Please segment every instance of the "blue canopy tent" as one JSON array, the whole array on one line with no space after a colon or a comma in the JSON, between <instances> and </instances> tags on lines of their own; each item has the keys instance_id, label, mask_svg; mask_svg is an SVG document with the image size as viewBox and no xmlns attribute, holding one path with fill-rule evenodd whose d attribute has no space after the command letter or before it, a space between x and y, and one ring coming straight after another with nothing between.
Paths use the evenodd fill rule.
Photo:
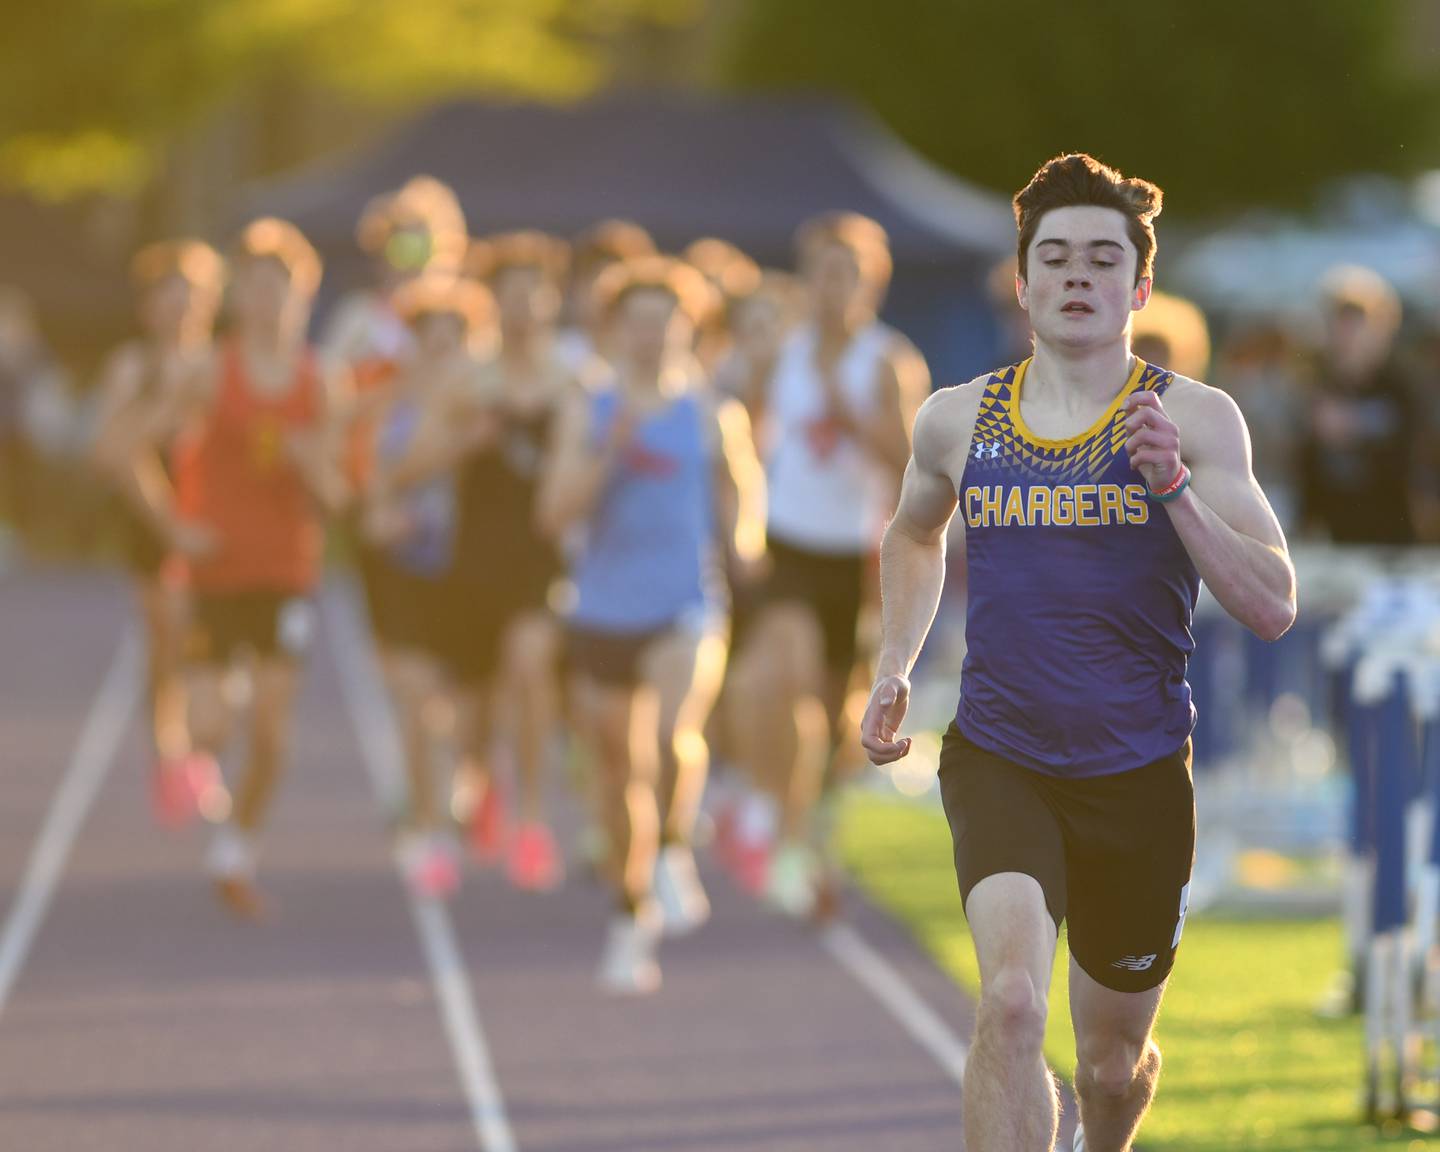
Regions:
<instances>
[{"instance_id":1,"label":"blue canopy tent","mask_svg":"<svg viewBox=\"0 0 1440 1152\"><path fill-rule=\"evenodd\" d=\"M1014 226L1007 202L936 170L876 123L848 106L822 99L719 99L668 93L623 94L569 107L458 101L427 111L361 153L246 187L237 195L235 224L265 212L287 218L306 231L327 261L326 299L366 278L366 268L353 240L353 228L368 199L424 172L455 187L473 233L533 226L568 236L609 215L633 219L651 231L662 246L673 251L701 235L723 236L768 265L789 266L793 231L806 217L837 208L857 211L877 219L891 234L897 275L885 313L925 351L937 383L954 383L992 365L994 338L984 294L985 272L1013 246Z\"/></svg>"}]
</instances>

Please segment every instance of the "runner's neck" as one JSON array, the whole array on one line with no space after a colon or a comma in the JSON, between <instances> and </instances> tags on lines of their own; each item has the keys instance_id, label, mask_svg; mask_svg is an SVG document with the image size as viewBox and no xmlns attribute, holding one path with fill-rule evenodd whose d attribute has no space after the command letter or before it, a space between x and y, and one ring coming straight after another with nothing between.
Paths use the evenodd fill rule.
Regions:
<instances>
[{"instance_id":1,"label":"runner's neck","mask_svg":"<svg viewBox=\"0 0 1440 1152\"><path fill-rule=\"evenodd\" d=\"M1024 389L1026 401L1069 415L1078 415L1098 404L1107 404L1124 387L1134 367L1134 360L1127 339L1096 348L1076 349L1056 349L1037 340L1033 360L1025 376Z\"/></svg>"}]
</instances>

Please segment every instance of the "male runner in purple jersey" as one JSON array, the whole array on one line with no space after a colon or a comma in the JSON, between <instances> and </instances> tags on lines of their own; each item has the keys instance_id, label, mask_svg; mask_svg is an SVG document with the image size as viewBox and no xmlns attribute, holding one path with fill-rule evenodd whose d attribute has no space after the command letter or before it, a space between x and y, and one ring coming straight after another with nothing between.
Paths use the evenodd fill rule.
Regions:
<instances>
[{"instance_id":1,"label":"male runner in purple jersey","mask_svg":"<svg viewBox=\"0 0 1440 1152\"><path fill-rule=\"evenodd\" d=\"M1041 1052L1058 924L1069 919L1071 1003L1082 1124L1073 1147L1091 1152L1127 1152L1155 1090L1161 1057L1150 1033L1182 933L1194 850L1194 803L1189 772L1191 615L1201 578L1228 613L1267 640L1281 636L1295 619L1294 575L1283 534L1252 475L1248 431L1228 395L1132 357L1129 320L1149 299L1161 189L1118 173L1083 154L1048 161L1014 200L1019 231L1017 293L1036 333L1032 359L930 397L919 415L900 502L882 547L883 646L861 740L874 763L890 763L909 753L911 739L897 735L908 707L908 675L934 616L944 576L946 529L958 505L969 611L961 703L941 753L940 778L961 893L982 972L977 1031L964 1082L964 1127L968 1152L1050 1152L1057 1134L1057 1097Z\"/></svg>"}]
</instances>

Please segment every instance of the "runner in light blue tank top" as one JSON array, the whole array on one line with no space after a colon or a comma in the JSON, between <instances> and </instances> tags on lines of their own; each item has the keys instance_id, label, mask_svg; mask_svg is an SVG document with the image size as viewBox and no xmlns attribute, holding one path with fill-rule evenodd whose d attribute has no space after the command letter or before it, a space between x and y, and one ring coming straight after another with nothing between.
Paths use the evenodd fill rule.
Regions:
<instances>
[{"instance_id":1,"label":"runner in light blue tank top","mask_svg":"<svg viewBox=\"0 0 1440 1152\"><path fill-rule=\"evenodd\" d=\"M571 623L586 630L627 634L655 632L706 611L713 598L715 525L711 475L714 464L704 421L709 417L696 393L686 393L642 420L600 497L573 573L578 602ZM592 442L598 446L610 435L621 405L618 390L606 389L595 393L592 403Z\"/></svg>"},{"instance_id":2,"label":"runner in light blue tank top","mask_svg":"<svg viewBox=\"0 0 1440 1152\"><path fill-rule=\"evenodd\" d=\"M618 900L597 976L603 989L629 995L653 992L661 981L656 952L660 934L694 932L708 919L709 905L692 856L691 840L709 768L704 726L722 681L727 647L711 592L724 559L740 566L758 560L763 515L748 481L761 475L742 408L733 402L713 403L693 352L696 327L716 304L713 291L696 270L677 261L657 258L619 266L601 278L594 289L614 332L614 380L596 392L574 396L562 419L554 460L539 500L541 520L555 538L580 534L566 644L580 730L590 738L598 813L604 821L609 853L601 866Z\"/></svg>"}]
</instances>

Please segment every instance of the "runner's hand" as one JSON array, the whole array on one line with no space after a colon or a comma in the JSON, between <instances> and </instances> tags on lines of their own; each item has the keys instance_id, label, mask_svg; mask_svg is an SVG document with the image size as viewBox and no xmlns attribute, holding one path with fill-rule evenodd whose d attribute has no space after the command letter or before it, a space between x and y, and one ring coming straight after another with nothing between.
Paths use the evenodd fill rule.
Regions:
<instances>
[{"instance_id":1,"label":"runner's hand","mask_svg":"<svg viewBox=\"0 0 1440 1152\"><path fill-rule=\"evenodd\" d=\"M370 503L365 509L362 526L366 541L378 546L389 546L402 542L410 532L409 520L402 508L392 501L383 500Z\"/></svg>"},{"instance_id":2,"label":"runner's hand","mask_svg":"<svg viewBox=\"0 0 1440 1152\"><path fill-rule=\"evenodd\" d=\"M1125 399L1127 441L1126 448L1131 466L1141 472L1143 479L1152 492L1161 490L1176 480L1182 470L1179 429L1168 417L1158 396L1149 391L1133 393Z\"/></svg>"},{"instance_id":3,"label":"runner's hand","mask_svg":"<svg viewBox=\"0 0 1440 1152\"><path fill-rule=\"evenodd\" d=\"M908 711L910 688L909 680L897 674L881 678L875 685L861 724L861 742L871 762L877 765L892 763L906 756L910 751L912 742L910 737L895 739Z\"/></svg>"}]
</instances>

